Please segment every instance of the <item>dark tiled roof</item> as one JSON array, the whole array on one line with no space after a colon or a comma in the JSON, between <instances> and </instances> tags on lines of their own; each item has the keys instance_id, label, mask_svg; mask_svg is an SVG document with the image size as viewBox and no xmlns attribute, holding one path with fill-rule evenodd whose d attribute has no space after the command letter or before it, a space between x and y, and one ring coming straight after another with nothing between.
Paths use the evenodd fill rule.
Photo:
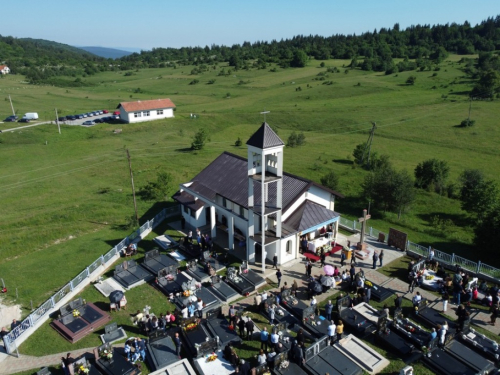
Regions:
<instances>
[{"instance_id":1,"label":"dark tiled roof","mask_svg":"<svg viewBox=\"0 0 500 375\"><path fill-rule=\"evenodd\" d=\"M217 194L248 209L248 179L247 160L239 156L226 152L224 152L191 180L192 184L188 188L205 197L211 200L215 200ZM292 202L304 191L305 187L309 185L310 181L291 175L284 173L283 180L283 207L287 207ZM268 196L268 205L272 206L276 206L276 184L274 183L269 185ZM260 202L261 192L259 183L254 182L254 202Z\"/></svg>"},{"instance_id":2,"label":"dark tiled roof","mask_svg":"<svg viewBox=\"0 0 500 375\"><path fill-rule=\"evenodd\" d=\"M339 214L309 200L307 200L298 207L295 211L284 223L289 232L291 227L297 232L301 232L305 230L334 219L339 216Z\"/></svg>"},{"instance_id":3,"label":"dark tiled roof","mask_svg":"<svg viewBox=\"0 0 500 375\"><path fill-rule=\"evenodd\" d=\"M199 200L194 200L196 199L192 195L185 192L176 192L178 193L174 194L173 199L186 206L187 206L195 211L199 209L204 206L203 202Z\"/></svg>"},{"instance_id":4,"label":"dark tiled roof","mask_svg":"<svg viewBox=\"0 0 500 375\"><path fill-rule=\"evenodd\" d=\"M279 146L284 146L284 143L279 137L271 128L265 121L261 126L249 139L246 144L252 146L256 147L260 149L264 149Z\"/></svg>"}]
</instances>

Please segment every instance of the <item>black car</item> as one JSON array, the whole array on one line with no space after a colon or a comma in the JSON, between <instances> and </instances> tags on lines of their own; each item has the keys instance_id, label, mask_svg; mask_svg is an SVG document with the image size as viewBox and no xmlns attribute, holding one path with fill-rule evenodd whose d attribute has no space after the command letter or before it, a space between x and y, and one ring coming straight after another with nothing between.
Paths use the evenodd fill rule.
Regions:
<instances>
[{"instance_id":1,"label":"black car","mask_svg":"<svg viewBox=\"0 0 500 375\"><path fill-rule=\"evenodd\" d=\"M92 121L96 122L94 123L102 123L103 122L102 119L98 118Z\"/></svg>"},{"instance_id":2,"label":"black car","mask_svg":"<svg viewBox=\"0 0 500 375\"><path fill-rule=\"evenodd\" d=\"M61 117L60 118L59 116L58 121L66 121L67 119L67 117L63 116Z\"/></svg>"},{"instance_id":3,"label":"black car","mask_svg":"<svg viewBox=\"0 0 500 375\"><path fill-rule=\"evenodd\" d=\"M18 116L12 115L10 116L9 116L3 121L6 122L16 122L18 120Z\"/></svg>"},{"instance_id":4,"label":"black car","mask_svg":"<svg viewBox=\"0 0 500 375\"><path fill-rule=\"evenodd\" d=\"M23 123L29 123L30 121L30 119L26 118L22 117L24 118L19 119L18 122Z\"/></svg>"},{"instance_id":5,"label":"black car","mask_svg":"<svg viewBox=\"0 0 500 375\"><path fill-rule=\"evenodd\" d=\"M74 115L70 115L66 116L66 118L68 121L72 121L77 119L78 118Z\"/></svg>"}]
</instances>

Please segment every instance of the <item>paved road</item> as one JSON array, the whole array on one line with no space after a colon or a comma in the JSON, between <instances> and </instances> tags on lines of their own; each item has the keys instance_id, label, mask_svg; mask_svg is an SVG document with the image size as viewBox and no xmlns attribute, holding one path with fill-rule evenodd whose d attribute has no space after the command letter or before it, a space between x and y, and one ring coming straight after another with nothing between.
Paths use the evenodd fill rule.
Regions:
<instances>
[{"instance_id":1,"label":"paved road","mask_svg":"<svg viewBox=\"0 0 500 375\"><path fill-rule=\"evenodd\" d=\"M84 121L94 120L99 118L112 116L112 114L105 114L101 115L95 116L88 118L80 119L72 121L63 121L59 123L62 125L68 125L89 126L93 126L91 125L82 125ZM20 126L7 129L0 130L0 134L2 132L7 132L14 131L37 126L47 124L54 124L55 126L56 122L54 121L44 121L40 122L28 123L28 125ZM14 124L16 123L11 123Z\"/></svg>"}]
</instances>

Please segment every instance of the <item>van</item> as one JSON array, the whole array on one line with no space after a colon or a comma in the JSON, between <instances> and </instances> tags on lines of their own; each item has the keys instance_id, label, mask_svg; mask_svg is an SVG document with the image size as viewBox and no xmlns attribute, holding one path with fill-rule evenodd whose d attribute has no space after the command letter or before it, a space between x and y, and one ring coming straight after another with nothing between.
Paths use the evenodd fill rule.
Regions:
<instances>
[{"instance_id":1,"label":"van","mask_svg":"<svg viewBox=\"0 0 500 375\"><path fill-rule=\"evenodd\" d=\"M39 118L38 113L24 113L26 114L22 117L30 120L37 120Z\"/></svg>"}]
</instances>

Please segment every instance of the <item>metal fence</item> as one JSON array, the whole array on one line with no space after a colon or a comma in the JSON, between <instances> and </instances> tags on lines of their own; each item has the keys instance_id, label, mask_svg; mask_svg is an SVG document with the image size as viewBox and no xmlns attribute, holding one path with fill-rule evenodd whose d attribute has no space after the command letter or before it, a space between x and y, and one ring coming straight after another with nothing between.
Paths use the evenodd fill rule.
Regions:
<instances>
[{"instance_id":1,"label":"metal fence","mask_svg":"<svg viewBox=\"0 0 500 375\"><path fill-rule=\"evenodd\" d=\"M467 259L454 254L450 254L434 249L434 257L439 263L449 265L451 266L458 265L462 268L471 272L479 276L484 276L500 284L500 269L484 264L480 261L476 262ZM355 220L340 217L339 224L342 227L353 232L359 232L361 229L361 224ZM407 251L420 255L427 258L429 254L429 248L409 241L407 243ZM372 227L366 228L366 234L377 239L380 233L385 235L387 240L387 234Z\"/></svg>"},{"instance_id":2,"label":"metal fence","mask_svg":"<svg viewBox=\"0 0 500 375\"><path fill-rule=\"evenodd\" d=\"M28 329L32 327L41 319L47 317L50 312L67 294L71 292L83 282L89 278L100 266L105 264L109 261L134 240L145 232L152 229L161 223L164 219L178 214L180 209L177 206L164 209L160 212L152 219L143 224L140 228L127 237L105 254L101 256L90 265L82 271L73 279L35 310L27 317L15 328L4 337L5 348L8 353L12 353L16 350L17 346L16 340L24 334Z\"/></svg>"}]
</instances>

